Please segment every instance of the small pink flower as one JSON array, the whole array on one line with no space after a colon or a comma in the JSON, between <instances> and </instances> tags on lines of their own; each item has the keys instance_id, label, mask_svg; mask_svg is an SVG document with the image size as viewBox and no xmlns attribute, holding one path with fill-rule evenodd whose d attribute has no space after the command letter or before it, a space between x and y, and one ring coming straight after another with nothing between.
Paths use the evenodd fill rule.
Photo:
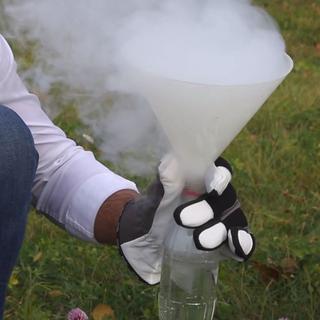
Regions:
<instances>
[{"instance_id":1,"label":"small pink flower","mask_svg":"<svg viewBox=\"0 0 320 320\"><path fill-rule=\"evenodd\" d=\"M89 319L85 312L80 309L81 308L75 308L77 309L73 309L69 312L68 316L68 320L87 320Z\"/></svg>"}]
</instances>

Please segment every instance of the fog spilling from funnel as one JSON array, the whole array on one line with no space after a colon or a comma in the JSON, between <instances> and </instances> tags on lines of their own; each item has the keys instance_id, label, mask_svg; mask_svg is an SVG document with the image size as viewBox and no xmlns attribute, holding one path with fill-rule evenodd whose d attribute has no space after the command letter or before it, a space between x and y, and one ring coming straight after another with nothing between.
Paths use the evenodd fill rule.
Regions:
<instances>
[{"instance_id":1,"label":"fog spilling from funnel","mask_svg":"<svg viewBox=\"0 0 320 320\"><path fill-rule=\"evenodd\" d=\"M146 102L135 95L135 88L126 76L128 68L133 66L159 76L194 83L224 85L237 85L268 82L280 78L287 67L284 55L285 45L277 26L271 17L263 9L253 6L249 0L129 0L125 1L113 0L96 0L90 2L86 0L28 0L6 0L6 13L11 24L8 34L19 41L19 37L27 37L38 42L37 55L38 67L28 71L28 75L32 74L41 90L46 91L53 83L64 82L72 92L85 94L77 102L80 114L85 123L90 125L95 135L101 142L101 146L107 159L116 162L121 161L127 169L135 173L147 173L158 160L166 147L167 142Z\"/></svg>"},{"instance_id":2,"label":"fog spilling from funnel","mask_svg":"<svg viewBox=\"0 0 320 320\"><path fill-rule=\"evenodd\" d=\"M285 45L276 25L271 17L262 9L252 6L249 1L234 0L212 1L198 1L181 1L164 4L161 11L157 10L149 10L148 14L144 13L135 15L124 29L122 38L127 40L121 50L121 55L132 64L138 67L168 78L204 84L239 85L270 81L280 77L286 68L286 63L284 55Z\"/></svg>"}]
</instances>

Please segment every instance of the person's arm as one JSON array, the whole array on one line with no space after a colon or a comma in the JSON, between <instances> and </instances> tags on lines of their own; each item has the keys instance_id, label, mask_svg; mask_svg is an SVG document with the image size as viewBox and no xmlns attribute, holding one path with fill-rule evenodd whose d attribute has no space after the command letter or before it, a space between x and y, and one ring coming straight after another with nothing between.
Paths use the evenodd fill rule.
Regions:
<instances>
[{"instance_id":1,"label":"person's arm","mask_svg":"<svg viewBox=\"0 0 320 320\"><path fill-rule=\"evenodd\" d=\"M36 208L73 235L86 241L114 242L116 226L123 207L128 201L137 195L137 189L135 184L117 175L96 160L92 153L85 151L71 140L67 138L63 131L54 125L42 109L38 98L29 92L17 74L15 61L11 50L4 38L0 34L0 104L9 107L19 115L30 129L33 136L36 148L39 154L39 164L32 192ZM107 202L110 198L110 206Z\"/></svg>"}]
</instances>

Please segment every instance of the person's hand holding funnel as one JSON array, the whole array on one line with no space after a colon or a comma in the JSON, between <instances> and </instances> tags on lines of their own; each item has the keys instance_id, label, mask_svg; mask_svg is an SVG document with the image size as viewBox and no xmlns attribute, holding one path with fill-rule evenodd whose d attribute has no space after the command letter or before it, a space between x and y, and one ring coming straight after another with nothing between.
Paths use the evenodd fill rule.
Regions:
<instances>
[{"instance_id":1,"label":"person's hand holding funnel","mask_svg":"<svg viewBox=\"0 0 320 320\"><path fill-rule=\"evenodd\" d=\"M247 221L241 209L234 190L230 183L232 170L228 162L220 157L208 170L202 184L206 184L207 193L195 200L179 206L185 186L185 180L177 161L172 155L168 155L163 158L158 169L157 177L145 194L129 202L125 208L119 222L118 238L121 251L126 260L138 277L149 284L157 284L160 280L164 241L174 223L173 212L177 223L185 227L194 228L194 239L197 248L201 250L215 250L227 242L229 247L222 247L224 257L230 257L239 261L247 260L254 250L254 239L248 229Z\"/></svg>"}]
</instances>

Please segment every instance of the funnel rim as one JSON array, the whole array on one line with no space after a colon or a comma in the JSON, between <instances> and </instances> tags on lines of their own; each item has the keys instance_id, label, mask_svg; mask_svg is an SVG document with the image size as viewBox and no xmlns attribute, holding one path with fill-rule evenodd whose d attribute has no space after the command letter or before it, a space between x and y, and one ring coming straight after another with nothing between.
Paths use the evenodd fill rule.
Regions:
<instances>
[{"instance_id":1,"label":"funnel rim","mask_svg":"<svg viewBox=\"0 0 320 320\"><path fill-rule=\"evenodd\" d=\"M143 72L155 77L170 81L179 83L183 83L195 86L206 86L227 87L244 87L256 85L262 85L274 82L279 81L287 77L293 69L294 67L294 63L292 58L285 51L284 56L288 62L288 66L287 71L283 73L284 74L280 76L270 80L253 82L241 83L226 84L220 83L203 83L195 81L181 80L175 78L171 78L167 76L162 76L154 72L147 70L143 70ZM142 69L130 65L132 69L140 70Z\"/></svg>"}]
</instances>

